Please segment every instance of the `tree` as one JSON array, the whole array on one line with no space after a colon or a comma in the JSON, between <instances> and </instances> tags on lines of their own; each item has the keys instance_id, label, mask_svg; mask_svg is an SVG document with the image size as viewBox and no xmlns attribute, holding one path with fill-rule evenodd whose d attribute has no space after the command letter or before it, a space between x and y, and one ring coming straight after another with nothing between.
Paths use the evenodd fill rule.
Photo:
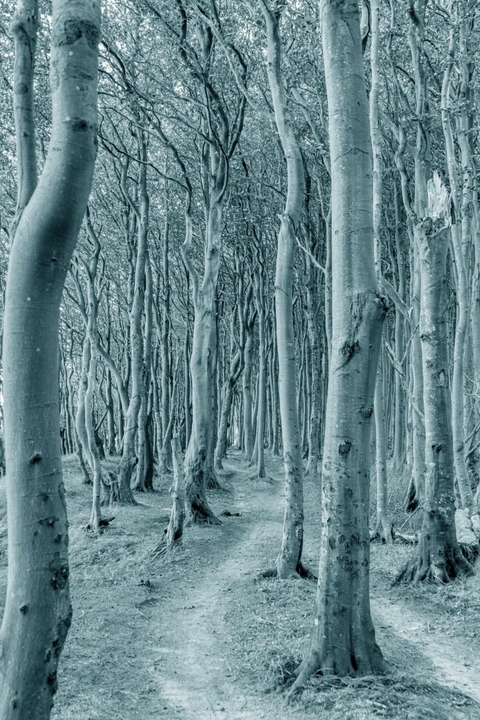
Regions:
<instances>
[{"instance_id":1,"label":"tree","mask_svg":"<svg viewBox=\"0 0 480 720\"><path fill-rule=\"evenodd\" d=\"M279 25L282 7L271 7L266 0L259 0L267 27L267 68L277 130L287 164L287 196L278 236L275 284L275 298L279 368L279 394L283 444L286 498L282 543L276 566L278 576L283 579L297 572L302 573L301 558L303 543L303 472L296 391L296 378L293 312L293 275L296 241L296 231L304 203L304 171L303 160L287 110L286 93L281 68L282 49Z\"/></svg>"},{"instance_id":2,"label":"tree","mask_svg":"<svg viewBox=\"0 0 480 720\"><path fill-rule=\"evenodd\" d=\"M187 521L202 524L218 523L206 500L206 488L212 478L207 478L210 462L207 454L214 452L214 444L211 440L211 408L210 401L216 368L217 333L215 312L218 278L221 256L224 208L229 178L229 165L238 143L243 127L246 100L242 97L236 104L236 114L233 124L230 119L221 94L215 87L210 76L211 63L214 56L215 39L209 26L200 21L196 26L195 33L200 42L198 57L187 41L187 16L182 1L178 0L182 23L180 53L182 60L194 79L200 85L200 96L206 112L201 119L201 135L204 143L201 155L201 170L205 224L205 242L203 276L199 277L191 256L192 232L187 233L185 242L182 247L182 255L191 280L194 311L194 323L190 366L192 395L192 428L185 459ZM201 62L200 70L196 65L199 58ZM213 456L210 470L213 471Z\"/></svg>"},{"instance_id":3,"label":"tree","mask_svg":"<svg viewBox=\"0 0 480 720\"><path fill-rule=\"evenodd\" d=\"M425 501L422 526L416 552L413 558L399 574L397 581L433 581L445 583L459 575L472 573L472 568L462 554L457 542L455 526L454 460L448 361L448 350L446 324L446 278L447 234L444 223L447 201L446 192L437 173L428 184L428 199L420 249L423 296L420 323L420 334L422 345L426 442L425 456L427 471L425 481Z\"/></svg>"},{"instance_id":4,"label":"tree","mask_svg":"<svg viewBox=\"0 0 480 720\"><path fill-rule=\"evenodd\" d=\"M376 673L384 667L382 655L377 645L370 611L369 588L370 539L368 522L370 466L370 439L376 371L386 305L376 290L374 254L372 174L372 150L369 128L369 115L363 66L358 0L321 0L322 39L329 117L332 193L332 341L322 476L323 483L322 532L314 625L307 653L298 669L293 689L297 688L313 673L348 675Z\"/></svg>"},{"instance_id":5,"label":"tree","mask_svg":"<svg viewBox=\"0 0 480 720\"><path fill-rule=\"evenodd\" d=\"M38 8L36 1L19 0L12 28L15 37L17 62L15 67L16 117L19 164L19 200L7 278L3 348L5 431L9 536L8 549L9 571L6 604L0 635L0 715L2 719L43 720L49 718L57 682L57 665L70 626L72 613L69 594L68 535L61 460L58 383L59 342L58 337L59 308L66 274L87 204L96 154L98 42L100 27L100 1L92 0L53 0L51 50L52 128L50 146L38 185L35 176L34 122L32 109L33 69Z\"/></svg>"}]
</instances>

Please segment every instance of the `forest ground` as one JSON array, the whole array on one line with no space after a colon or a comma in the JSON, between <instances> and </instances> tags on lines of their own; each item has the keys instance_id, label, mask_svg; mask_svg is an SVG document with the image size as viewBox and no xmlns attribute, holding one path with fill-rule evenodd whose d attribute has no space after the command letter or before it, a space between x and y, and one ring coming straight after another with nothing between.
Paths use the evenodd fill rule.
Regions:
<instances>
[{"instance_id":1,"label":"forest ground","mask_svg":"<svg viewBox=\"0 0 480 720\"><path fill-rule=\"evenodd\" d=\"M261 572L273 566L281 538L283 475L280 459L271 457L267 463L268 480L258 481L238 453L230 453L222 483L228 491L212 493L212 505L217 513L228 511L240 516L222 516L222 526L187 529L183 545L167 558L156 557L153 552L162 536L169 515L168 478L160 492L139 496L139 507L115 509L115 519L106 532L96 537L83 529L89 518L90 488L82 484L75 457L66 458L64 464L70 522L71 572L74 620L62 658L53 720L216 720L280 720L321 717L330 720L365 720L376 718L432 720L478 719L480 715L480 575L443 587L391 587L392 579L412 549L406 545L372 546L372 606L378 641L390 668L385 677L342 680L316 678L287 706L281 684L300 660L311 629L315 582L294 579L286 581L258 578ZM316 572L319 531L319 483L306 480L306 513L305 564ZM4 485L0 482L0 611L4 601L6 581L6 534L4 528Z\"/></svg>"}]
</instances>

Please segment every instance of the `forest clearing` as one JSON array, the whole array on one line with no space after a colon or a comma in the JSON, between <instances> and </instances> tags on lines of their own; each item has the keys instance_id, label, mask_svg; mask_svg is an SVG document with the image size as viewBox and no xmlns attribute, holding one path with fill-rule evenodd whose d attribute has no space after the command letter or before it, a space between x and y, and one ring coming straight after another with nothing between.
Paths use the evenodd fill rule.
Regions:
<instances>
[{"instance_id":1,"label":"forest clearing","mask_svg":"<svg viewBox=\"0 0 480 720\"><path fill-rule=\"evenodd\" d=\"M0 433L0 720L273 719L322 718L480 719L480 577L480 243L479 8L476 0L20 0L0 0L0 316L1 322Z\"/></svg>"}]
</instances>

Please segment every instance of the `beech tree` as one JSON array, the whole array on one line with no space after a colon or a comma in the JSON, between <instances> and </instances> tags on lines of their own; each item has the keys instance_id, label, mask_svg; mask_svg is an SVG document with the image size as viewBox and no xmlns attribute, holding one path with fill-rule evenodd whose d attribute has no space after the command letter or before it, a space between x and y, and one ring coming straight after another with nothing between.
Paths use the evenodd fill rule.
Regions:
<instances>
[{"instance_id":1,"label":"beech tree","mask_svg":"<svg viewBox=\"0 0 480 720\"><path fill-rule=\"evenodd\" d=\"M296 396L296 381L292 294L293 282L293 269L296 243L295 234L296 226L299 222L304 199L304 170L302 156L286 109L286 94L281 69L281 40L279 31L280 7L272 8L266 0L259 0L266 21L268 45L267 66L276 124L281 144L287 163L287 198L279 232L275 284L276 317L279 364L279 391L285 470L286 496L284 526L281 550L276 562L278 576L282 579L295 572L302 572L301 559L303 540L303 469L301 458L300 434Z\"/></svg>"},{"instance_id":2,"label":"beech tree","mask_svg":"<svg viewBox=\"0 0 480 720\"><path fill-rule=\"evenodd\" d=\"M7 279L3 339L4 399L8 518L8 582L6 603L0 635L0 716L6 720L21 717L27 720L49 719L57 684L57 665L72 618L69 590L68 535L61 458L58 385L59 359L58 323L60 303L65 277L86 207L91 185L96 153L98 44L100 28L100 2L96 0L53 0L51 52L52 130L49 150L37 184L35 122L33 110L33 84L38 5L34 0L19 0L12 25L16 52L14 88L18 168L18 198Z\"/></svg>"},{"instance_id":3,"label":"beech tree","mask_svg":"<svg viewBox=\"0 0 480 720\"><path fill-rule=\"evenodd\" d=\"M370 555L369 512L370 437L377 362L386 307L376 288L374 256L372 172L372 151L369 127L369 114L363 67L359 9L356 0L339 3L332 0L321 0L322 37L328 105L332 190L332 339L322 475L322 531L314 626L308 650L298 670L294 688L299 687L310 675L318 672L344 675L376 673L384 667L383 658L377 645L370 610L369 587L369 559Z\"/></svg>"},{"instance_id":4,"label":"beech tree","mask_svg":"<svg viewBox=\"0 0 480 720\"><path fill-rule=\"evenodd\" d=\"M448 362L446 322L446 271L447 237L444 220L447 197L438 175L428 182L428 197L423 225L423 233L420 255L423 293L420 325L425 393L424 398L426 438L425 456L427 471L425 479L425 502L422 527L415 557L401 572L397 579L417 581L429 579L445 583L461 574L468 574L472 572L471 566L463 556L458 545L455 529L454 462L450 391L447 366Z\"/></svg>"}]
</instances>

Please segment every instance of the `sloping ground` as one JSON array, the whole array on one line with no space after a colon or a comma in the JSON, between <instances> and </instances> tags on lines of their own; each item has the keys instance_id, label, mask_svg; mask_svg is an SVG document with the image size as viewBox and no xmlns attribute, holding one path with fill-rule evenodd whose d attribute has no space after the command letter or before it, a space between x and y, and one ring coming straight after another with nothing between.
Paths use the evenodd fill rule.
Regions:
<instances>
[{"instance_id":1,"label":"sloping ground","mask_svg":"<svg viewBox=\"0 0 480 720\"><path fill-rule=\"evenodd\" d=\"M269 480L258 482L237 454L232 454L223 483L231 492L213 494L213 505L218 514L225 510L242 513L239 517L224 517L222 526L187 529L184 545L169 558L155 558L152 553L164 530L170 503L167 491L139 497L140 507L117 509L115 520L105 533L96 537L82 530L89 517L89 489L82 484L73 458L66 461L65 470L71 529L71 553L74 620L61 663L60 688L52 718L60 720L205 720L223 718L228 720L347 719L391 718L395 720L473 720L480 717L479 693L474 679L479 677L477 630L480 607L477 578L445 588L390 588L390 583L410 549L401 546L373 548L373 607L378 639L392 671L385 677L355 680L315 679L287 706L281 688L302 655L310 630L315 584L307 581L259 579L259 572L273 566L282 533L282 473L279 459L268 461ZM319 488L311 481L306 490L306 564L315 570L318 541ZM4 599L5 569L4 541L0 535L0 606Z\"/></svg>"}]
</instances>

